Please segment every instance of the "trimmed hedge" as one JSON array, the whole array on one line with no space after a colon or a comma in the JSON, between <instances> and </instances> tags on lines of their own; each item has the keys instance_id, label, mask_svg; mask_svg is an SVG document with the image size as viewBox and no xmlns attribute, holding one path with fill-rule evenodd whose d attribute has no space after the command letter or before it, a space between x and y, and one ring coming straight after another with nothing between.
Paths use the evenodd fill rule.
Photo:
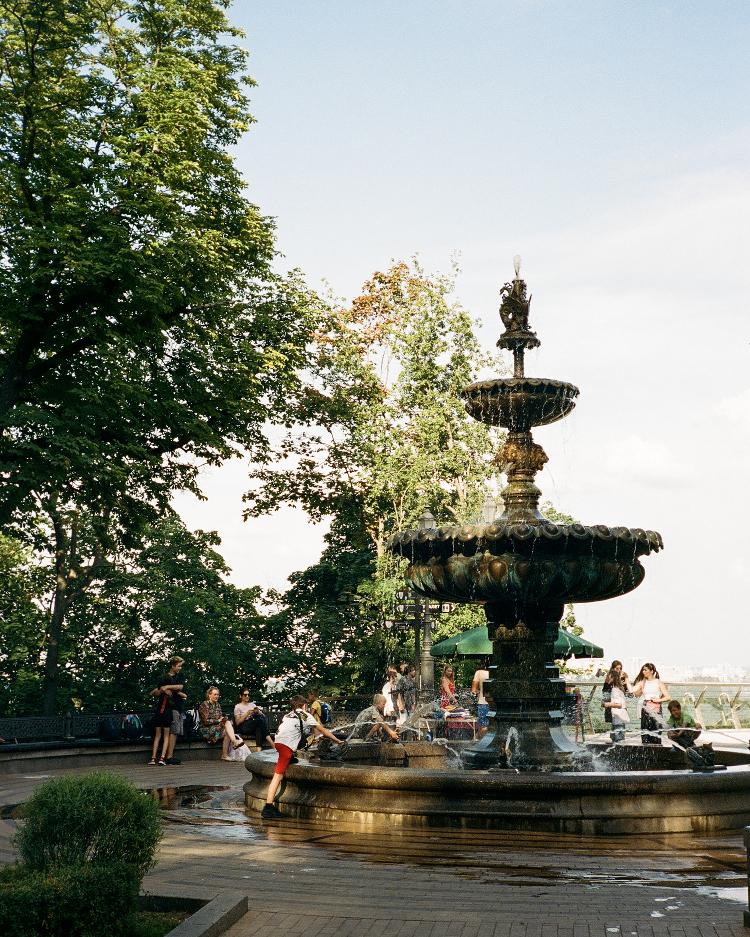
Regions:
<instances>
[{"instance_id":1,"label":"trimmed hedge","mask_svg":"<svg viewBox=\"0 0 750 937\"><path fill-rule=\"evenodd\" d=\"M6 937L118 937L131 933L140 885L140 877L137 868L131 864L118 862L107 865L85 864L54 868L44 872L31 872L22 866L7 866L0 869L0 934Z\"/></svg>"},{"instance_id":2,"label":"trimmed hedge","mask_svg":"<svg viewBox=\"0 0 750 937\"><path fill-rule=\"evenodd\" d=\"M15 836L15 843L28 871L43 872L63 866L77 866L87 863L106 866L115 863L125 863L135 868L139 882L155 861L155 853L162 834L158 803L152 796L139 792L132 783L116 774L104 772L93 772L84 776L53 778L37 789L20 811L25 823Z\"/></svg>"}]
</instances>

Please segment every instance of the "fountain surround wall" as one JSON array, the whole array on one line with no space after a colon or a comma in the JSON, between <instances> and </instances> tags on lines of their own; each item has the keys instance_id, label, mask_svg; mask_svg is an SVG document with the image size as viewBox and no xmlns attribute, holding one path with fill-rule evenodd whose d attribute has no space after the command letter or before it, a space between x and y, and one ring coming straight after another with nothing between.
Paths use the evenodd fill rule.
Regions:
<instances>
[{"instance_id":1,"label":"fountain surround wall","mask_svg":"<svg viewBox=\"0 0 750 937\"><path fill-rule=\"evenodd\" d=\"M554 662L553 649L565 603L599 601L625 594L640 585L645 574L639 558L664 547L659 533L637 529L552 523L538 511L540 492L533 480L548 458L532 437L531 428L559 421L573 410L579 391L575 386L559 380L528 378L524 372L524 352L541 344L528 322L530 298L516 268L516 278L501 290L500 316L506 328L497 345L514 353L514 376L476 382L462 391L468 413L480 422L508 429L506 439L494 462L508 478L502 493L505 512L494 524L401 531L389 539L388 550L409 559L406 581L419 595L447 602L471 602L484 604L493 653L485 694L490 700L490 729L485 737L464 755L464 763L471 768L488 768L510 764L525 769L591 769L587 750L567 738L561 727L565 685Z\"/></svg>"}]
</instances>

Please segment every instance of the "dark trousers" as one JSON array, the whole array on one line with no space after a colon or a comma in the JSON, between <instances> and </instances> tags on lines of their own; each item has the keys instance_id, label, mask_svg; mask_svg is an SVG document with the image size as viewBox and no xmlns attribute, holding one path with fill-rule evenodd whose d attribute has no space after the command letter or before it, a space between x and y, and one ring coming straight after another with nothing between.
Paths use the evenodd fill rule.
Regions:
<instances>
[{"instance_id":1,"label":"dark trousers","mask_svg":"<svg viewBox=\"0 0 750 937\"><path fill-rule=\"evenodd\" d=\"M661 723L657 720L656 715L648 710L644 705L641 714L641 727L642 731L641 738L642 744L646 744L661 745L661 734L650 734L661 728Z\"/></svg>"}]
</instances>

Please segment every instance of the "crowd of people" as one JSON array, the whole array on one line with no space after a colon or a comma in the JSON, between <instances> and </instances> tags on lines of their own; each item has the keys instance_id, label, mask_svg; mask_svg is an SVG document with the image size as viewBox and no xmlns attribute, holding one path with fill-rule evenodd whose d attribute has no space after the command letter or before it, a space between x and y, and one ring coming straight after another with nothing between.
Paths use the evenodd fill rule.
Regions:
<instances>
[{"instance_id":1,"label":"crowd of people","mask_svg":"<svg viewBox=\"0 0 750 937\"><path fill-rule=\"evenodd\" d=\"M279 746L279 732L271 733L266 716L261 707L250 699L251 693L247 687L241 688L230 718L220 704L220 689L211 685L197 711L196 732L210 745L221 745L221 759L229 761L244 761L253 743L256 751ZM338 744L353 738L398 741L402 728L415 712L419 695L415 665L403 660L399 667L389 667L381 693L375 694L371 704L358 714L348 734L337 737L325 730L320 733ZM154 737L150 765L178 765L181 761L174 756L175 743L184 731L185 720L186 680L182 671L183 657L170 657L168 670L149 694L156 699L156 710L153 717ZM294 697L305 704L294 708L302 720L302 732L306 733L313 722L321 728L324 724L324 706L317 688L310 688L306 697ZM483 692L483 682L489 679L488 660L474 674L471 690L477 700L478 734L481 738L487 731L489 706ZM440 706L446 715L458 705L454 671L451 665L446 665L439 680ZM288 724L284 734L290 732Z\"/></svg>"},{"instance_id":2,"label":"crowd of people","mask_svg":"<svg viewBox=\"0 0 750 937\"><path fill-rule=\"evenodd\" d=\"M243 762L250 752L247 741L257 750L275 749L278 755L262 816L274 819L282 815L274 803L288 766L296 761L295 751L305 746L307 739L325 738L336 746L347 746L352 739L390 741L396 742L417 707L418 695L415 667L406 661L398 668L389 666L382 691L373 697L372 703L358 714L350 731L335 733L325 726L328 704L321 701L318 688L311 688L306 696L296 695L291 700L290 709L281 719L275 733L271 733L266 716L260 706L250 699L251 693L247 687L241 688L230 718L222 709L219 689L213 685L207 689L205 699L198 708L197 733L210 745L221 745L222 760ZM635 698L640 723L642 745L661 745L663 735L685 749L693 747L702 727L671 696L653 663L645 663L632 683L623 669L622 662L614 660L607 674L601 691L606 720L611 725L610 736L613 743L624 742L629 721L628 700ZM149 694L157 699L154 720L154 738L150 765L172 765L181 763L174 755L175 742L184 731L185 719L186 681L182 673L183 658L174 655L169 661L169 668ZM471 691L476 703L478 738L484 737L489 725L489 702L484 693L484 683L490 679L489 659L485 658L473 676ZM445 716L454 712L459 704L454 668L447 663L439 680L439 706ZM665 718L664 706L670 715Z\"/></svg>"},{"instance_id":3,"label":"crowd of people","mask_svg":"<svg viewBox=\"0 0 750 937\"><path fill-rule=\"evenodd\" d=\"M693 747L702 727L688 714L683 712L681 704L672 699L668 687L662 682L654 663L644 663L632 684L620 660L614 660L606 676L602 690L602 705L605 711L605 721L611 724L610 738L615 743L624 741L630 718L627 703L629 698L635 698L640 724L641 744L662 746L662 735L684 748ZM664 709L665 703L669 716L665 718Z\"/></svg>"}]
</instances>

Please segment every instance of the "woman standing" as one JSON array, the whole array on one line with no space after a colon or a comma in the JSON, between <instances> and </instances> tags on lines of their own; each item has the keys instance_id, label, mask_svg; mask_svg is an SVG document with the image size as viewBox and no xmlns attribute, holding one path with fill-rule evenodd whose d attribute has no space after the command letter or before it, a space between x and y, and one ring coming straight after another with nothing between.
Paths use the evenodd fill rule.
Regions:
<instances>
[{"instance_id":1,"label":"woman standing","mask_svg":"<svg viewBox=\"0 0 750 937\"><path fill-rule=\"evenodd\" d=\"M625 727L629 720L626 701L625 689L620 670L614 668L608 673L605 683L609 690L608 698L603 703L605 714L609 714L612 726L610 736L613 742L625 741Z\"/></svg>"},{"instance_id":2,"label":"woman standing","mask_svg":"<svg viewBox=\"0 0 750 937\"><path fill-rule=\"evenodd\" d=\"M389 666L387 673L387 680L382 689L382 694L386 700L385 709L383 715L389 721L395 721L396 716L393 697L397 679L398 673L395 668Z\"/></svg>"},{"instance_id":3,"label":"woman standing","mask_svg":"<svg viewBox=\"0 0 750 937\"><path fill-rule=\"evenodd\" d=\"M445 709L450 706L455 706L457 702L455 694L455 676L452 666L446 665L444 669L440 684L441 690L441 708Z\"/></svg>"},{"instance_id":4,"label":"woman standing","mask_svg":"<svg viewBox=\"0 0 750 937\"><path fill-rule=\"evenodd\" d=\"M661 717L662 709L662 704L671 701L671 696L665 684L659 679L659 675L653 663L646 663L641 668L634 684L627 688L637 697L642 697L641 719L642 739L642 745L661 745L661 734L649 734L659 732L664 726L664 721Z\"/></svg>"},{"instance_id":5,"label":"woman standing","mask_svg":"<svg viewBox=\"0 0 750 937\"><path fill-rule=\"evenodd\" d=\"M611 699L611 693L613 673L622 674L622 663L618 660L613 660L610 668L605 677L604 683L602 687L602 694L601 698L604 711L604 715L605 723L612 724L612 708L607 705Z\"/></svg>"}]
</instances>

